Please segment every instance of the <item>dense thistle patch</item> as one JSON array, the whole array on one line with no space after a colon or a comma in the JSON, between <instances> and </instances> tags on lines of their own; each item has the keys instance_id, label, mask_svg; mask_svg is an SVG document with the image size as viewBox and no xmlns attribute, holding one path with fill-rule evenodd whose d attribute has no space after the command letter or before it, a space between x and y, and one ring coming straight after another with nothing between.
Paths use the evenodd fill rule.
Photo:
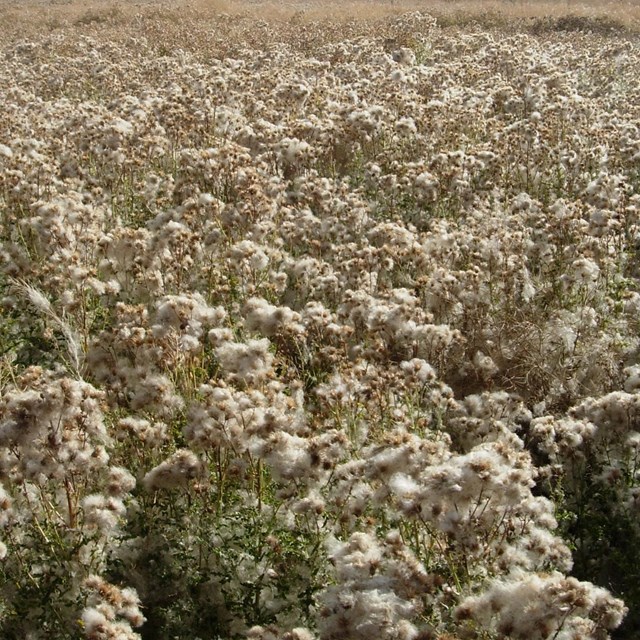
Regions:
<instances>
[{"instance_id":1,"label":"dense thistle patch","mask_svg":"<svg viewBox=\"0 0 640 640\"><path fill-rule=\"evenodd\" d=\"M575 545L578 578L588 578L588 513L628 523L627 535L637 535L640 380L640 294L638 287L640 112L637 47L628 41L575 35L539 37L441 30L430 15L415 13L373 24L291 24L222 16L207 26L188 16L173 23L145 14L116 30L91 22L28 41L3 41L0 90L0 271L2 348L0 420L0 624L4 637L89 638L247 637L256 639L457 638L602 638L621 624L626 605L599 586L570 575L573 559L562 533ZM593 483L602 501L585 503L585 483ZM639 596L621 582L625 597Z\"/></svg>"}]
</instances>

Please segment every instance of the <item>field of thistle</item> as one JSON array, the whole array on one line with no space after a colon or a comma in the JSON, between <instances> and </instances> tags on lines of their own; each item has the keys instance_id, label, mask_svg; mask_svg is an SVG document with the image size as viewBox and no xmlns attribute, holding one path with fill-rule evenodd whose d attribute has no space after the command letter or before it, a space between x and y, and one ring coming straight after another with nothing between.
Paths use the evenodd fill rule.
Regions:
<instances>
[{"instance_id":1,"label":"field of thistle","mask_svg":"<svg viewBox=\"0 0 640 640\"><path fill-rule=\"evenodd\" d=\"M3 640L472 640L573 640L639 637L640 625L640 30L608 13L547 16L486 14L466 16L371 5L368 20L305 10L163 5L41 5L3 3L0 7L0 633Z\"/></svg>"}]
</instances>

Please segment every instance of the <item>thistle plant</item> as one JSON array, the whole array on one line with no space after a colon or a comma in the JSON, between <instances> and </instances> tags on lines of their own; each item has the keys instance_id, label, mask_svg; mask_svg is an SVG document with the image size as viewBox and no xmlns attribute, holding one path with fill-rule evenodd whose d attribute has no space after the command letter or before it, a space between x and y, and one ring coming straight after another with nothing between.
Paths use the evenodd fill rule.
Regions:
<instances>
[{"instance_id":1,"label":"thistle plant","mask_svg":"<svg viewBox=\"0 0 640 640\"><path fill-rule=\"evenodd\" d=\"M637 637L640 594L637 586L640 308L637 261L640 238L638 48L628 35L567 33L510 22L505 31L444 23L421 11L371 20L319 20L307 14L288 20L192 7L181 13L141 8L87 14L19 38L0 21L0 280L0 635L4 638L334 640L376 637L401 640L530 638L561 640Z\"/></svg>"}]
</instances>

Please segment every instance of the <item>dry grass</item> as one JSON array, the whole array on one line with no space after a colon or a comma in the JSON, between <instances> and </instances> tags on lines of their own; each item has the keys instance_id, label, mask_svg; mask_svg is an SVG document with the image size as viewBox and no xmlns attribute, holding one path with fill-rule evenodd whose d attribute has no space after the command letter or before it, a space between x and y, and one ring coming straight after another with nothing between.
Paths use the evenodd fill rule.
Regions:
<instances>
[{"instance_id":1,"label":"dry grass","mask_svg":"<svg viewBox=\"0 0 640 640\"><path fill-rule=\"evenodd\" d=\"M447 23L468 22L474 20L485 22L488 17L494 16L502 22L525 20L536 18L560 18L569 15L589 18L594 20L608 18L635 29L640 28L640 1L622 2L615 0L600 2L589 0L582 2L543 1L525 2L513 0L461 0L457 1L435 0L418 1L414 0L401 0L382 2L360 0L349 2L331 0L328 2L306 1L280 3L264 2L234 3L234 7L244 6L264 16L289 17L296 14L310 20L327 18L336 19L375 19L416 10L427 11L441 18Z\"/></svg>"},{"instance_id":2,"label":"dry grass","mask_svg":"<svg viewBox=\"0 0 640 640\"><path fill-rule=\"evenodd\" d=\"M330 19L334 22L356 21L370 22L416 10L427 11L437 17L442 26L465 27L475 24L488 28L537 32L550 31L590 31L602 35L625 32L629 35L640 34L640 0L621 1L611 0L600 2L588 0L579 3L571 0L554 2L545 0L530 2L511 0L462 0L450 2L443 0L401 0L381 1L354 0L349 2L309 0L295 0L288 2L274 2L270 0L197 0L191 3L180 0L145 0L130 2L105 1L88 3L71 0L26 0L18 4L13 0L0 0L0 36L17 38L40 32L72 27L85 27L89 25L119 25L140 16L175 21L186 12L207 19L223 13L277 22L290 21L309 23Z\"/></svg>"}]
</instances>

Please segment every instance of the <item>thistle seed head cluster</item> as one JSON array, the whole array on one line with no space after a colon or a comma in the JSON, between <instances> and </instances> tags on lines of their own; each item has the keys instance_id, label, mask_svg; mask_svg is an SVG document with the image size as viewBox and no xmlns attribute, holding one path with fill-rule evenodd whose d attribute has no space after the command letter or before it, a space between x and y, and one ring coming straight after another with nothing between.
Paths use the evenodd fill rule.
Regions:
<instances>
[{"instance_id":1,"label":"thistle seed head cluster","mask_svg":"<svg viewBox=\"0 0 640 640\"><path fill-rule=\"evenodd\" d=\"M256 20L247 15L155 14L142 8L134 20L103 14L21 39L0 29L0 337L0 628L7 637L117 639L167 637L326 640L451 638L601 639L636 614L640 497L640 298L639 89L637 45L621 36L488 31L481 28L445 28L423 11L370 21ZM606 551L613 530L633 541L618 559Z\"/></svg>"}]
</instances>

